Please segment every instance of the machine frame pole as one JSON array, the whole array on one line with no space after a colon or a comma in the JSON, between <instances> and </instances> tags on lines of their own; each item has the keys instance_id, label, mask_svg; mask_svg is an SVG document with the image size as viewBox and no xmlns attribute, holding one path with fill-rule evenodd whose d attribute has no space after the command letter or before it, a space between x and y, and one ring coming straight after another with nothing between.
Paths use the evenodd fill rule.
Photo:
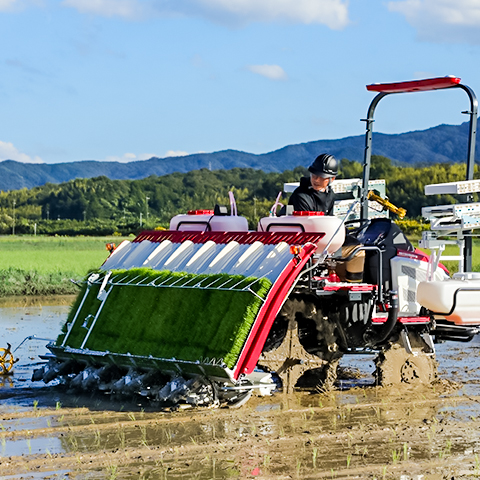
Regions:
<instances>
[{"instance_id":1,"label":"machine frame pole","mask_svg":"<svg viewBox=\"0 0 480 480\"><path fill-rule=\"evenodd\" d=\"M470 100L470 111L461 112L470 115L466 176L466 180L472 180L474 175L475 153L478 107L478 101L476 95L470 87L460 84L460 79L455 77L444 77L437 79L431 79L408 82L402 82L395 84L376 84L367 86L368 90L380 92L374 98L369 107L366 119L362 120L366 122L366 134L363 167L362 189L361 200L361 219L368 219L368 185L370 178L370 172L372 152L373 128L375 110L380 100L389 94L436 90L440 89L455 88L461 88L466 92ZM472 271L472 237L465 231L464 267L466 271ZM467 195L467 202L471 202L473 199L472 195Z\"/></svg>"}]
</instances>

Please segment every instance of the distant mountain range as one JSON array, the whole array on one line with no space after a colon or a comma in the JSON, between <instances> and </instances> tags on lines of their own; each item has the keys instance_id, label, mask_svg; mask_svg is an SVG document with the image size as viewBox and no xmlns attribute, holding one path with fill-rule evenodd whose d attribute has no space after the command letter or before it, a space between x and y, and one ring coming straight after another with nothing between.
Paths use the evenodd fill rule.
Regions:
<instances>
[{"instance_id":1,"label":"distant mountain range","mask_svg":"<svg viewBox=\"0 0 480 480\"><path fill-rule=\"evenodd\" d=\"M35 187L48 183L61 183L77 178L86 178L105 176L111 179L139 179L154 175L159 176L175 172L185 172L205 168L213 170L239 168L249 168L260 169L266 172L290 170L298 166L308 166L319 153L328 152L340 159L344 158L362 162L364 149L364 134L335 140L322 140L287 146L272 152L258 155L234 150L189 155L181 157L158 158L154 157L148 160L127 163L88 161L81 161L53 164L27 164L10 160L0 161L0 190L4 191ZM396 164L405 165L417 164L423 166L435 163L452 162L462 162L466 160L469 126L467 122L460 125L441 125L425 130L392 135L377 133L373 135L373 154L388 157ZM477 157L480 149L477 141Z\"/></svg>"}]
</instances>

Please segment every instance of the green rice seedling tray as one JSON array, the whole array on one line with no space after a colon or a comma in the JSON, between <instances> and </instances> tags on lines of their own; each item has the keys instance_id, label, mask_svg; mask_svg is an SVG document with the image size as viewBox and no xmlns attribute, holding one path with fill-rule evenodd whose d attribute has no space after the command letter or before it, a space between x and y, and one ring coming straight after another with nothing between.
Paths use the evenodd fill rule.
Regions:
<instances>
[{"instance_id":1,"label":"green rice seedling tray","mask_svg":"<svg viewBox=\"0 0 480 480\"><path fill-rule=\"evenodd\" d=\"M258 312L272 285L269 279L223 274L216 275L184 273L138 269L113 271L104 288L105 300L98 299L105 273L99 271L99 277L94 283L86 282L71 310L63 331L51 349L58 355L94 360L98 363L111 363L144 366L161 370L186 370L190 373L205 373L202 369L212 366L216 372L218 367L230 369L234 367Z\"/></svg>"}]
</instances>

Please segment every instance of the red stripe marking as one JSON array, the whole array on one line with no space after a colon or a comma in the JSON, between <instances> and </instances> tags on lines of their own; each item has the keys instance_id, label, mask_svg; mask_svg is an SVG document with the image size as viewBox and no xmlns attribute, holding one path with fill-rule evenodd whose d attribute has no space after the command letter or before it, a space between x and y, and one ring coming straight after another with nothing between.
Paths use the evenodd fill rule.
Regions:
<instances>
[{"instance_id":1,"label":"red stripe marking","mask_svg":"<svg viewBox=\"0 0 480 480\"><path fill-rule=\"evenodd\" d=\"M430 318L425 316L421 316L417 317L398 317L397 322L402 324L415 323L421 323L423 324L430 323ZM382 324L386 322L387 321L387 317L375 317L377 318L372 318L372 323L377 324Z\"/></svg>"},{"instance_id":2,"label":"red stripe marking","mask_svg":"<svg viewBox=\"0 0 480 480\"><path fill-rule=\"evenodd\" d=\"M337 291L342 290L358 292L368 292L372 291L378 287L375 285L368 284L360 285L344 285L328 284L323 287L323 290L328 291Z\"/></svg>"}]
</instances>

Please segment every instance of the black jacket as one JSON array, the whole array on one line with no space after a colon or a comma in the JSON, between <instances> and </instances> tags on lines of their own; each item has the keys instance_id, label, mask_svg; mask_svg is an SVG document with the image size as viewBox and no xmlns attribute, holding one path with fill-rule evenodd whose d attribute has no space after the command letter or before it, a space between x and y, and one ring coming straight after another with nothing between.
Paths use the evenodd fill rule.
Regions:
<instances>
[{"instance_id":1,"label":"black jacket","mask_svg":"<svg viewBox=\"0 0 480 480\"><path fill-rule=\"evenodd\" d=\"M333 215L333 212L335 195L330 185L325 192L316 191L311 187L310 177L302 177L300 181L300 185L292 194L289 200L289 204L294 206L294 211L318 211L323 212L327 215Z\"/></svg>"}]
</instances>

